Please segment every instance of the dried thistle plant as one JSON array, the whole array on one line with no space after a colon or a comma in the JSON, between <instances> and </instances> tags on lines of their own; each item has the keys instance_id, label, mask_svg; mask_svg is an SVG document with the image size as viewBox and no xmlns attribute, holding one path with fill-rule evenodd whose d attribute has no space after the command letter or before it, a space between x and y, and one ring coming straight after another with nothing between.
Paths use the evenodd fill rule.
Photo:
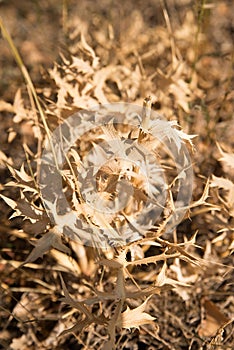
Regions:
<instances>
[{"instance_id":1,"label":"dried thistle plant","mask_svg":"<svg viewBox=\"0 0 234 350\"><path fill-rule=\"evenodd\" d=\"M60 306L60 311L47 317L45 303L41 307L44 319L54 318L57 322L48 339L53 339L53 347L64 343L71 332L83 348L124 349L124 336L129 348L134 342L130 329L140 329L147 344L147 336L171 348L159 334L162 322L159 305L174 290L185 303L194 295L189 283L195 283L209 268L209 248L205 251L203 260L196 241L198 233L193 234L189 231L183 236L177 226L184 220L207 212L211 219L218 212L217 218L224 222L227 216L232 218L233 194L232 178L213 177L207 180L202 195L195 201L191 201L193 180L190 156L193 152L192 135L188 135L179 125L176 119L188 130L188 125L184 119L191 111L190 104L204 96L204 91L199 87L197 74L191 63L198 58L197 47L195 54L187 41L188 58L183 60L176 46L166 8L163 6L167 29L159 28L156 43L154 31L150 30L145 34L140 32L144 22L139 20L139 28L134 27L134 20L129 26L128 31L139 30L139 54L130 44L123 47L120 54L116 53L116 63L102 64L102 59L88 43L85 35L77 29L68 35L80 38L67 55L61 55L60 63L56 62L48 72L51 86L43 91L44 97L42 105L27 71L2 23L3 32L10 45L29 87L31 107L25 107L20 92L16 93L14 104L3 107L13 112L15 124L31 125L34 137L38 142L36 154L24 143L26 161L18 171L10 158L0 154L2 164L7 164L13 180L3 186L19 190L19 199L13 199L6 195L0 196L12 209L12 218L19 216L23 217L22 231L14 234L30 240L35 247L24 261L16 262L17 267L40 269L38 258L49 252L45 260L53 259L50 268L51 276L55 276L58 296L52 283L41 282L47 292ZM193 35L196 28L193 15L190 11L186 16L182 27L174 35L179 41L189 26ZM227 234L234 229L230 223L214 240L213 245L228 240L228 255L233 251L233 243ZM151 62L154 58L155 48L159 56L168 63L168 68L158 67L152 71ZM222 159L229 167L233 168L233 154L218 145ZM101 45L98 51L106 52L105 61L109 63L112 53L100 34ZM226 191L216 196L220 201L209 201L209 191L217 188ZM216 322L215 332L221 331L231 322L229 318L221 317L226 322ZM194 337L181 327L191 345ZM153 107L157 103L161 106L159 114L153 111ZM13 129L8 137L10 143L16 134ZM50 349L50 345L41 342L38 346ZM132 37L126 33L126 42ZM109 103L127 101L132 103ZM150 92L151 96L144 99Z\"/></svg>"}]
</instances>

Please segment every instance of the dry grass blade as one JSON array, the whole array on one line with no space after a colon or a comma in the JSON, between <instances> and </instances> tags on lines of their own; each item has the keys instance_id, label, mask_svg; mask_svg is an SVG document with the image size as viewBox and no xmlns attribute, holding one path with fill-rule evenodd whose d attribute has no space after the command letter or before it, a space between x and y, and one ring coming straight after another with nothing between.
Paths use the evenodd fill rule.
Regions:
<instances>
[{"instance_id":1,"label":"dry grass blade","mask_svg":"<svg viewBox=\"0 0 234 350\"><path fill-rule=\"evenodd\" d=\"M47 135L54 158L55 166L56 164L57 169L59 169L57 162L57 158L56 155L51 138L51 133L47 124L47 122L43 111L40 103L35 89L30 76L26 68L16 47L14 43L1 18L0 19L0 26L2 33L3 37L5 38L9 45L15 59L18 65L21 70L24 77L27 85L28 85L34 99L40 115L43 125ZM37 124L39 124L38 121Z\"/></svg>"}]
</instances>

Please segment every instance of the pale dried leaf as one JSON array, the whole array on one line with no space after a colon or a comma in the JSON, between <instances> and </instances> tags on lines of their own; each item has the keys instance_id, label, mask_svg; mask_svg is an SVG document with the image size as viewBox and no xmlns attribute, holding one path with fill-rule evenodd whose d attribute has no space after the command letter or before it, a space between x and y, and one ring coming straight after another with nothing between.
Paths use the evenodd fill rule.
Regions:
<instances>
[{"instance_id":1,"label":"pale dried leaf","mask_svg":"<svg viewBox=\"0 0 234 350\"><path fill-rule=\"evenodd\" d=\"M80 72L84 74L93 74L94 71L93 70L89 63L90 62L84 61L84 60L77 57L72 56L72 62L69 68L76 68L78 72Z\"/></svg>"},{"instance_id":2,"label":"pale dried leaf","mask_svg":"<svg viewBox=\"0 0 234 350\"><path fill-rule=\"evenodd\" d=\"M219 177L214 176L216 175L212 175L211 185L209 186L214 187L216 187L224 189L227 193L225 197L228 205L231 209L234 205L234 183L230 180L225 178Z\"/></svg>"},{"instance_id":3,"label":"pale dried leaf","mask_svg":"<svg viewBox=\"0 0 234 350\"><path fill-rule=\"evenodd\" d=\"M89 54L92 58L93 59L92 64L93 69L98 68L99 62L99 57L96 56L95 52L92 48L87 42L83 33L81 33L81 44L84 50L89 53Z\"/></svg>"},{"instance_id":4,"label":"pale dried leaf","mask_svg":"<svg viewBox=\"0 0 234 350\"><path fill-rule=\"evenodd\" d=\"M76 275L76 276L80 274L81 272L81 270L76 260L74 259L70 256L57 250L52 249L50 253L60 266L63 266L66 270L70 271Z\"/></svg>"},{"instance_id":5,"label":"pale dried leaf","mask_svg":"<svg viewBox=\"0 0 234 350\"><path fill-rule=\"evenodd\" d=\"M18 338L14 338L11 343L10 345L10 349L13 350L30 350L31 346L31 342L28 336L24 334L22 336Z\"/></svg>"},{"instance_id":6,"label":"pale dried leaf","mask_svg":"<svg viewBox=\"0 0 234 350\"><path fill-rule=\"evenodd\" d=\"M24 162L21 166L20 170L18 170L14 168L8 164L7 165L9 170L14 178L18 181L22 183L26 183L33 182L33 179L31 175L27 174L24 167Z\"/></svg>"},{"instance_id":7,"label":"pale dried leaf","mask_svg":"<svg viewBox=\"0 0 234 350\"><path fill-rule=\"evenodd\" d=\"M24 102L21 96L21 89L18 89L15 95L14 104L13 104L15 115L13 119L14 122L16 123L20 123L22 120L27 119L28 115L28 111L24 106Z\"/></svg>"},{"instance_id":8,"label":"pale dried leaf","mask_svg":"<svg viewBox=\"0 0 234 350\"><path fill-rule=\"evenodd\" d=\"M1 194L0 193L0 197L4 200L6 204L12 208L14 211L17 207L17 203L13 200Z\"/></svg>"},{"instance_id":9,"label":"pale dried leaf","mask_svg":"<svg viewBox=\"0 0 234 350\"><path fill-rule=\"evenodd\" d=\"M127 308L120 316L118 320L117 325L122 328L128 328L126 329L134 328L138 328L143 325L148 324L154 324L155 317L153 317L149 314L144 312L145 309L147 305L148 299L147 298L145 302L144 303L137 307L131 310L128 306Z\"/></svg>"},{"instance_id":10,"label":"pale dried leaf","mask_svg":"<svg viewBox=\"0 0 234 350\"><path fill-rule=\"evenodd\" d=\"M234 168L234 153L230 153L224 152L218 143L217 144L218 148L222 156L219 160L224 162L228 165L227 166L232 168L233 170Z\"/></svg>"},{"instance_id":11,"label":"pale dried leaf","mask_svg":"<svg viewBox=\"0 0 234 350\"><path fill-rule=\"evenodd\" d=\"M200 325L198 331L199 336L204 337L208 337L215 336L220 328L225 326L226 324L230 322L230 319L226 317L224 313L220 310L218 306L214 303L208 299L206 299L206 298L202 300L202 320Z\"/></svg>"},{"instance_id":12,"label":"pale dried leaf","mask_svg":"<svg viewBox=\"0 0 234 350\"><path fill-rule=\"evenodd\" d=\"M9 130L8 137L8 143L10 143L14 140L17 135L17 133L13 130Z\"/></svg>"},{"instance_id":13,"label":"pale dried leaf","mask_svg":"<svg viewBox=\"0 0 234 350\"><path fill-rule=\"evenodd\" d=\"M11 181L4 185L7 187L7 186L17 188L15 187L21 188L23 193L26 192L30 192L34 194L38 194L38 189L35 188L35 184L33 183L31 183L31 186L24 183L19 183L12 181Z\"/></svg>"},{"instance_id":14,"label":"pale dried leaf","mask_svg":"<svg viewBox=\"0 0 234 350\"><path fill-rule=\"evenodd\" d=\"M94 76L94 83L95 87L94 94L98 101L103 104L107 104L108 102L103 90L105 82L111 74L111 73L113 74L114 67L110 66L103 68L96 72Z\"/></svg>"},{"instance_id":15,"label":"pale dried leaf","mask_svg":"<svg viewBox=\"0 0 234 350\"><path fill-rule=\"evenodd\" d=\"M158 286L160 287L166 284L172 285L173 287L180 286L187 287L190 286L186 283L177 280L171 279L173 278L168 278L166 274L167 269L167 265L166 262L165 262L158 275L156 279L156 286Z\"/></svg>"},{"instance_id":16,"label":"pale dried leaf","mask_svg":"<svg viewBox=\"0 0 234 350\"><path fill-rule=\"evenodd\" d=\"M161 270L156 279L156 286L161 286L165 284L166 284L166 278L167 280L166 273L167 266L165 262L163 266L161 269Z\"/></svg>"},{"instance_id":17,"label":"pale dried leaf","mask_svg":"<svg viewBox=\"0 0 234 350\"><path fill-rule=\"evenodd\" d=\"M0 100L0 112L4 111L9 112L14 112L14 106L13 108L12 104L8 103L3 100Z\"/></svg>"},{"instance_id":18,"label":"pale dried leaf","mask_svg":"<svg viewBox=\"0 0 234 350\"><path fill-rule=\"evenodd\" d=\"M12 164L12 159L7 157L5 154L6 153L3 153L0 149L0 164L1 166L5 166L7 164L5 163Z\"/></svg>"}]
</instances>

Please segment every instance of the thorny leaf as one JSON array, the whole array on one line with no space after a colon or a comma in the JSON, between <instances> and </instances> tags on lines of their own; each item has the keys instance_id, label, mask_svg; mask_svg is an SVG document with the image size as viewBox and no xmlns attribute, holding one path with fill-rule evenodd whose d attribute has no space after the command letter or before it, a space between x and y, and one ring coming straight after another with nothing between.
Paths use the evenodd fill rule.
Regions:
<instances>
[{"instance_id":1,"label":"thorny leaf","mask_svg":"<svg viewBox=\"0 0 234 350\"><path fill-rule=\"evenodd\" d=\"M76 309L81 312L81 313L87 315L85 316L91 320L93 320L93 316L88 309L84 304L83 302L79 302L79 301L73 299L70 295L67 289L62 277L61 278L62 287L64 294L64 298L62 298L62 302L63 301L67 303L72 307Z\"/></svg>"},{"instance_id":2,"label":"thorny leaf","mask_svg":"<svg viewBox=\"0 0 234 350\"><path fill-rule=\"evenodd\" d=\"M28 185L33 182L34 179L33 179L31 175L27 174L26 170L25 172L24 162L21 166L20 170L18 170L14 168L9 164L7 164L8 168L12 175L20 184L24 184ZM35 188L35 185L34 186Z\"/></svg>"},{"instance_id":3,"label":"thorny leaf","mask_svg":"<svg viewBox=\"0 0 234 350\"><path fill-rule=\"evenodd\" d=\"M38 189L35 188L35 184L33 182L28 184L17 182L11 181L7 183L6 182L5 186L17 188L15 187L21 188L23 193L28 192L33 193L31 194L37 195L38 193Z\"/></svg>"},{"instance_id":4,"label":"thorny leaf","mask_svg":"<svg viewBox=\"0 0 234 350\"><path fill-rule=\"evenodd\" d=\"M98 68L100 58L96 56L95 52L92 47L88 44L83 33L81 33L81 47L85 52L89 54L89 55L92 59L92 66L94 69Z\"/></svg>"},{"instance_id":5,"label":"thorny leaf","mask_svg":"<svg viewBox=\"0 0 234 350\"><path fill-rule=\"evenodd\" d=\"M65 330L59 334L59 337L62 337L67 334L73 333L74 334L82 332L83 330L89 326L92 322L91 323L90 319L86 318L81 321L80 321L72 327L68 329Z\"/></svg>"},{"instance_id":6,"label":"thorny leaf","mask_svg":"<svg viewBox=\"0 0 234 350\"><path fill-rule=\"evenodd\" d=\"M73 68L77 69L77 71L82 73L85 74L93 74L94 71L93 70L89 63L89 62L84 61L84 60L77 57L72 56L72 62L69 68Z\"/></svg>"},{"instance_id":7,"label":"thorny leaf","mask_svg":"<svg viewBox=\"0 0 234 350\"><path fill-rule=\"evenodd\" d=\"M178 252L172 254L168 254L164 253L157 255L148 257L141 259L136 260L131 262L127 262L126 266L130 265L135 266L147 264L154 263L155 265L157 261L163 261L171 258L175 258L180 256L180 253L176 253Z\"/></svg>"},{"instance_id":8,"label":"thorny leaf","mask_svg":"<svg viewBox=\"0 0 234 350\"><path fill-rule=\"evenodd\" d=\"M216 175L212 175L211 185L209 186L214 187L216 187L224 189L227 192L225 196L227 206L231 209L230 212L230 213L233 217L234 213L234 210L232 210L234 207L234 183L230 180L225 178L219 177L214 176Z\"/></svg>"},{"instance_id":9,"label":"thorny leaf","mask_svg":"<svg viewBox=\"0 0 234 350\"><path fill-rule=\"evenodd\" d=\"M151 121L150 122L150 126L149 131L153 131L156 130L157 138L158 136L159 140L163 142L166 139L173 140L179 152L181 148L181 144L182 144L184 140L188 141L191 146L193 146L192 139L197 136L195 135L188 135L181 130L177 129L179 126L177 121L166 121L158 119Z\"/></svg>"},{"instance_id":10,"label":"thorny leaf","mask_svg":"<svg viewBox=\"0 0 234 350\"><path fill-rule=\"evenodd\" d=\"M160 287L166 284L172 285L174 287L178 286L189 287L190 285L186 283L185 283L169 278L166 276L167 266L166 262L164 262L164 264L159 273L156 279L156 286L158 286Z\"/></svg>"},{"instance_id":11,"label":"thorny leaf","mask_svg":"<svg viewBox=\"0 0 234 350\"><path fill-rule=\"evenodd\" d=\"M58 249L59 250L67 254L70 254L70 249L63 244L62 241L62 237L60 233L58 231L51 229L50 231L44 234L41 238L36 241L36 243L32 242L31 243L36 246L35 247L22 265L33 262L34 261L41 257L52 248Z\"/></svg>"},{"instance_id":12,"label":"thorny leaf","mask_svg":"<svg viewBox=\"0 0 234 350\"><path fill-rule=\"evenodd\" d=\"M0 193L0 197L5 201L5 203L13 209L15 210L17 207L17 202L16 202L10 198L7 197L1 194ZM19 210L18 213L20 213Z\"/></svg>"},{"instance_id":13,"label":"thorny leaf","mask_svg":"<svg viewBox=\"0 0 234 350\"><path fill-rule=\"evenodd\" d=\"M179 106L187 113L189 113L189 107L188 103L192 100L191 99L192 92L191 92L189 84L185 82L182 78L183 71L185 64L185 62L180 62L178 65L176 70L173 75L169 74L165 75L160 69L157 69L157 72L160 78L163 79L165 85L165 89L167 88L175 97L176 100Z\"/></svg>"},{"instance_id":14,"label":"thorny leaf","mask_svg":"<svg viewBox=\"0 0 234 350\"><path fill-rule=\"evenodd\" d=\"M134 328L138 328L143 325L148 324L154 324L155 318L156 317L153 317L149 314L145 312L144 311L147 305L148 299L150 298L146 299L144 303L137 307L133 309L129 309L128 305L126 311L122 312L118 320L117 325L122 328L128 328L126 329Z\"/></svg>"},{"instance_id":15,"label":"thorny leaf","mask_svg":"<svg viewBox=\"0 0 234 350\"><path fill-rule=\"evenodd\" d=\"M103 324L107 323L107 319L102 315L98 317L98 318L93 315L84 304L84 302L78 301L73 299L70 295L67 289L62 277L61 278L62 288L64 293L64 297L61 300L65 302L73 308L77 309L82 315L85 315L85 318L83 320L76 324L71 328L62 332L60 335L60 337L66 334L71 333L75 333L79 331L81 331L92 323L94 322L97 324L105 325Z\"/></svg>"},{"instance_id":16,"label":"thorny leaf","mask_svg":"<svg viewBox=\"0 0 234 350\"><path fill-rule=\"evenodd\" d=\"M17 202L3 195L0 195L0 196L6 203L6 204L10 206L14 211L10 218L11 219L19 216L23 216L24 219L28 219L32 222L44 220L46 217L46 215L43 209L37 207L28 201L23 194L22 192L21 194L21 198Z\"/></svg>"}]
</instances>

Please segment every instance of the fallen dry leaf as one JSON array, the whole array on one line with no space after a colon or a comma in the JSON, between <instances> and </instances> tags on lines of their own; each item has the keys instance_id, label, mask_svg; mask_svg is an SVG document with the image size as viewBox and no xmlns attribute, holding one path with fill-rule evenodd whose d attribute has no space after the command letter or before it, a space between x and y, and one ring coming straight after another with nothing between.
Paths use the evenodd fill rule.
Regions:
<instances>
[{"instance_id":1,"label":"fallen dry leaf","mask_svg":"<svg viewBox=\"0 0 234 350\"><path fill-rule=\"evenodd\" d=\"M210 337L215 336L219 329L225 326L230 320L229 318L225 316L223 312L217 307L215 303L206 298L202 300L202 319L198 331L199 336L204 337Z\"/></svg>"}]
</instances>

